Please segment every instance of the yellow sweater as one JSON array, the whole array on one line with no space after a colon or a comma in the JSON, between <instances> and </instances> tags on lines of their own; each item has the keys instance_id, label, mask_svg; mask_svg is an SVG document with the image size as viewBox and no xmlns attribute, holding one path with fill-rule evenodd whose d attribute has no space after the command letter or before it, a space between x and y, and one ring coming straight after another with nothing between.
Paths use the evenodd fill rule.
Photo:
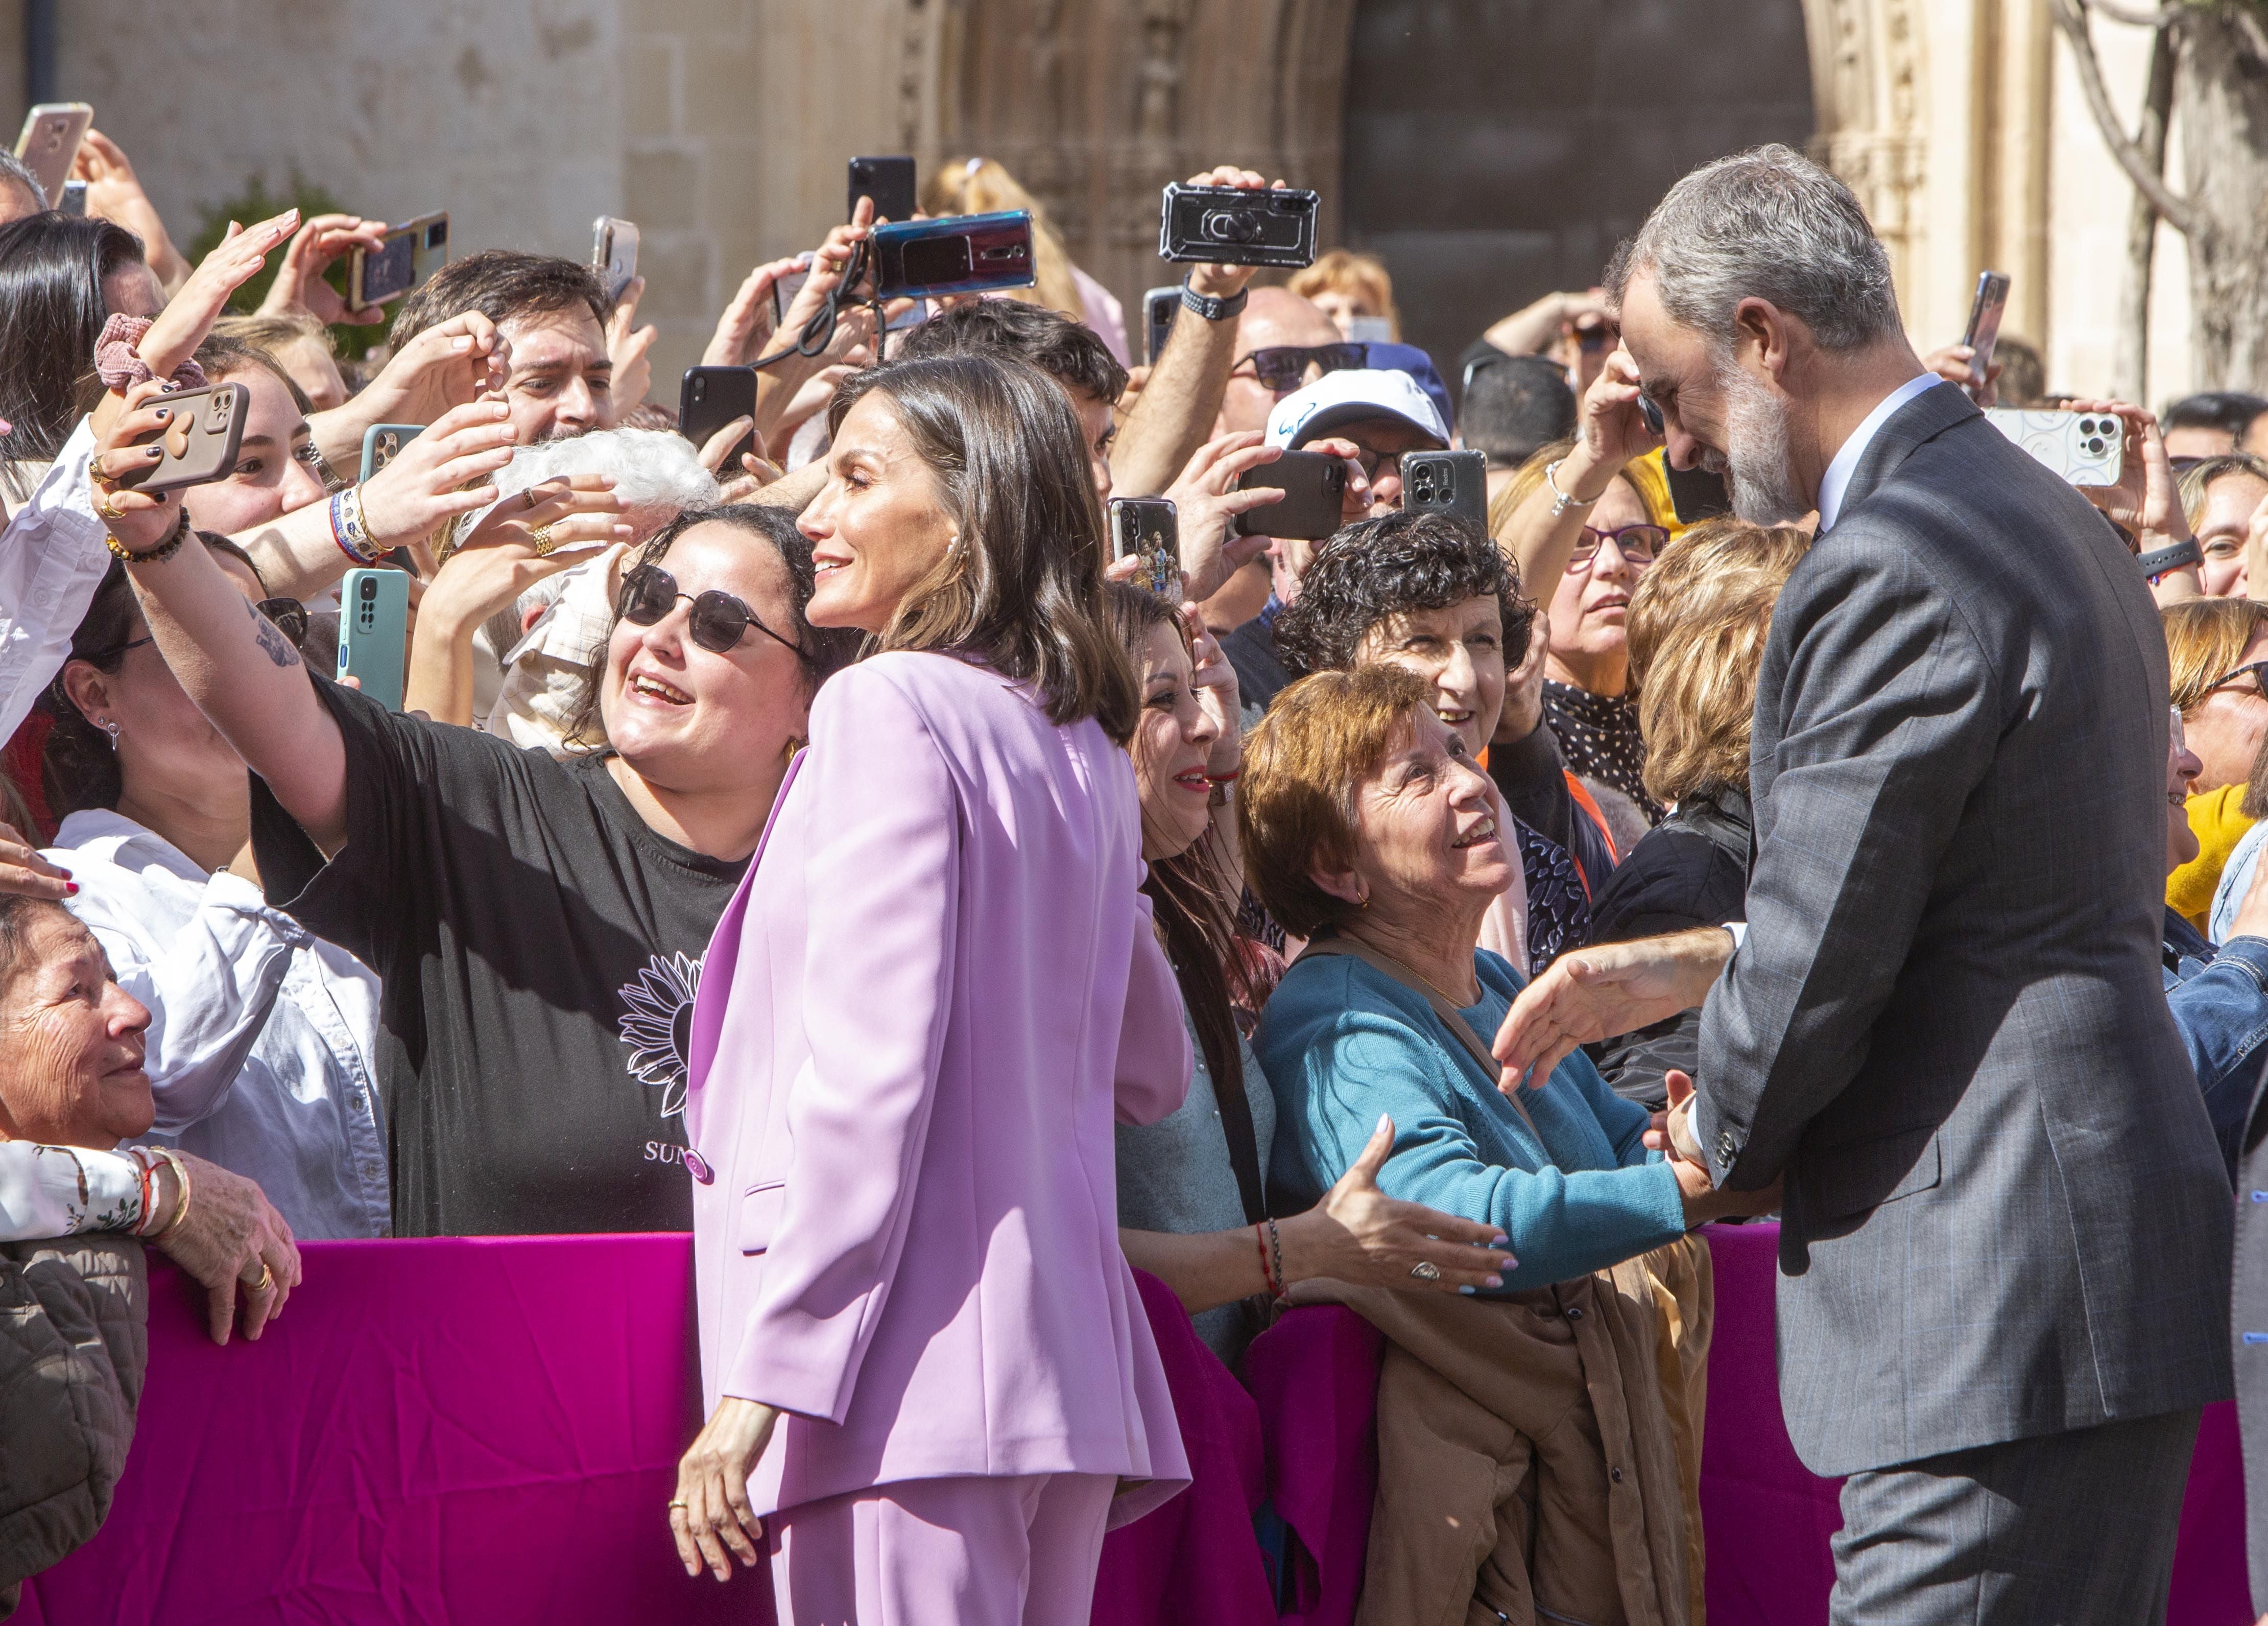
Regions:
<instances>
[{"instance_id":1,"label":"yellow sweater","mask_svg":"<svg viewBox=\"0 0 2268 1626\"><path fill-rule=\"evenodd\" d=\"M2246 787L2240 782L2189 798L2185 806L2186 817L2199 843L2199 856L2169 874L2166 896L2169 905L2201 932L2207 931L2207 918L2216 887L2233 849L2255 822L2239 810Z\"/></svg>"}]
</instances>

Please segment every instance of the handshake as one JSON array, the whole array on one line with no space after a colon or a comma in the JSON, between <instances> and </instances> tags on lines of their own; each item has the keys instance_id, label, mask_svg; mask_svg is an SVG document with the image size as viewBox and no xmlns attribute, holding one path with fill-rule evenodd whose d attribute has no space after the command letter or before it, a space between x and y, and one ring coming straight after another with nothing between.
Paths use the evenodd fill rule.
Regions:
<instances>
[{"instance_id":1,"label":"handshake","mask_svg":"<svg viewBox=\"0 0 2268 1626\"><path fill-rule=\"evenodd\" d=\"M1498 1088L1509 1097L1521 1088L1541 1088L1558 1062L1582 1045L1628 1033L1700 1006L1732 953L1735 939L1724 928L1704 928L1643 940L1583 948L1561 956L1519 994L1497 1036L1491 1052L1503 1068ZM1782 1180L1757 1191L1718 1191L1692 1127L1693 1084L1688 1075L1672 1069L1667 1075L1668 1110L1656 1114L1645 1137L1648 1148L1665 1151L1675 1168L1690 1224L1720 1217L1769 1214L1779 1207Z\"/></svg>"}]
</instances>

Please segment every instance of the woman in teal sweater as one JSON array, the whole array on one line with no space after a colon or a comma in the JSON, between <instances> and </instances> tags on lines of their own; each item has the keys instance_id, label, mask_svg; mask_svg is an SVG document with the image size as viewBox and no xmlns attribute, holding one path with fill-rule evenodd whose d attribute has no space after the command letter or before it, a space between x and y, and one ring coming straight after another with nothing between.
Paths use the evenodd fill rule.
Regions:
<instances>
[{"instance_id":1,"label":"woman in teal sweater","mask_svg":"<svg viewBox=\"0 0 2268 1626\"><path fill-rule=\"evenodd\" d=\"M1579 1051L1538 1086L1504 1093L1486 1046L1525 979L1476 942L1484 914L1513 875L1489 779L1430 706L1427 685L1400 668L1378 666L1313 676L1281 692L1246 745L1238 817L1248 879L1270 913L1307 943L1266 1004L1254 1046L1278 1104L1271 1179L1285 1203L1308 1203L1351 1165L1383 1119L1397 1127L1377 1185L1390 1196L1499 1227L1518 1259L1501 1285L1463 1299L1353 1289L1328 1291L1387 1334L1379 1393L1380 1484L1364 1598L1367 1619L1464 1619L1469 1598L1507 1617L1687 1619L1701 1596L1697 1483L1698 1400L1712 1304L1705 1245L1684 1233L1711 1219L1769 1206L1770 1194L1717 1193L1702 1166L1648 1150L1649 1114L1615 1095Z\"/></svg>"}]
</instances>

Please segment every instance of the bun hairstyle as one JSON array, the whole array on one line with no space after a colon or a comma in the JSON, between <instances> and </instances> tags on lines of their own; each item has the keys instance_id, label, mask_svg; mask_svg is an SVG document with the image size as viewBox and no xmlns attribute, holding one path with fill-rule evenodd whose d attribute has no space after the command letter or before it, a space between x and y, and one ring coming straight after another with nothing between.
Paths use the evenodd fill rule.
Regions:
<instances>
[{"instance_id":1,"label":"bun hairstyle","mask_svg":"<svg viewBox=\"0 0 2268 1626\"><path fill-rule=\"evenodd\" d=\"M1091 716L1122 746L1131 737L1138 709L1138 687L1128 656L1105 620L1102 591L1104 522L1079 423L1063 388L1048 375L1021 361L998 356L963 354L891 363L846 379L830 408L829 432L836 435L850 408L870 393L885 395L937 485L961 540L909 594L877 641L879 650L929 650L966 655L1035 689L1042 709L1059 726Z\"/></svg>"}]
</instances>

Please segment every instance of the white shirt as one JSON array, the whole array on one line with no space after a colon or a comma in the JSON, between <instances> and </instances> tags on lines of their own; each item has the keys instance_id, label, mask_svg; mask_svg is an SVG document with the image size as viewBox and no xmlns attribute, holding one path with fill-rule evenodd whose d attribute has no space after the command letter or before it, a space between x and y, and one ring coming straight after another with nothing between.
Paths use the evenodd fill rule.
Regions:
<instances>
[{"instance_id":1,"label":"white shirt","mask_svg":"<svg viewBox=\"0 0 2268 1626\"><path fill-rule=\"evenodd\" d=\"M1898 387L1879 403L1838 449L1822 476L1816 505L1819 516L1816 534L1824 535L1836 523L1848 487L1868 446L1888 419L1906 403L1931 387L1944 381L1936 374L1926 371Z\"/></svg>"},{"instance_id":2,"label":"white shirt","mask_svg":"<svg viewBox=\"0 0 2268 1626\"><path fill-rule=\"evenodd\" d=\"M71 640L112 561L104 542L106 528L91 507L86 471L95 444L90 419L82 420L24 506L11 514L0 540L0 742L11 738L26 720L39 695L63 669Z\"/></svg>"},{"instance_id":3,"label":"white shirt","mask_svg":"<svg viewBox=\"0 0 2268 1626\"><path fill-rule=\"evenodd\" d=\"M101 942L118 984L151 1009L145 1065L158 1111L151 1144L173 1145L255 1181L301 1239L383 1237L390 1228L390 1189L372 1053L379 1012L379 980L357 959L268 905L254 883L225 871L210 876L158 834L111 810L84 810L64 819L48 858L70 871L80 890L64 904Z\"/></svg>"}]
</instances>

